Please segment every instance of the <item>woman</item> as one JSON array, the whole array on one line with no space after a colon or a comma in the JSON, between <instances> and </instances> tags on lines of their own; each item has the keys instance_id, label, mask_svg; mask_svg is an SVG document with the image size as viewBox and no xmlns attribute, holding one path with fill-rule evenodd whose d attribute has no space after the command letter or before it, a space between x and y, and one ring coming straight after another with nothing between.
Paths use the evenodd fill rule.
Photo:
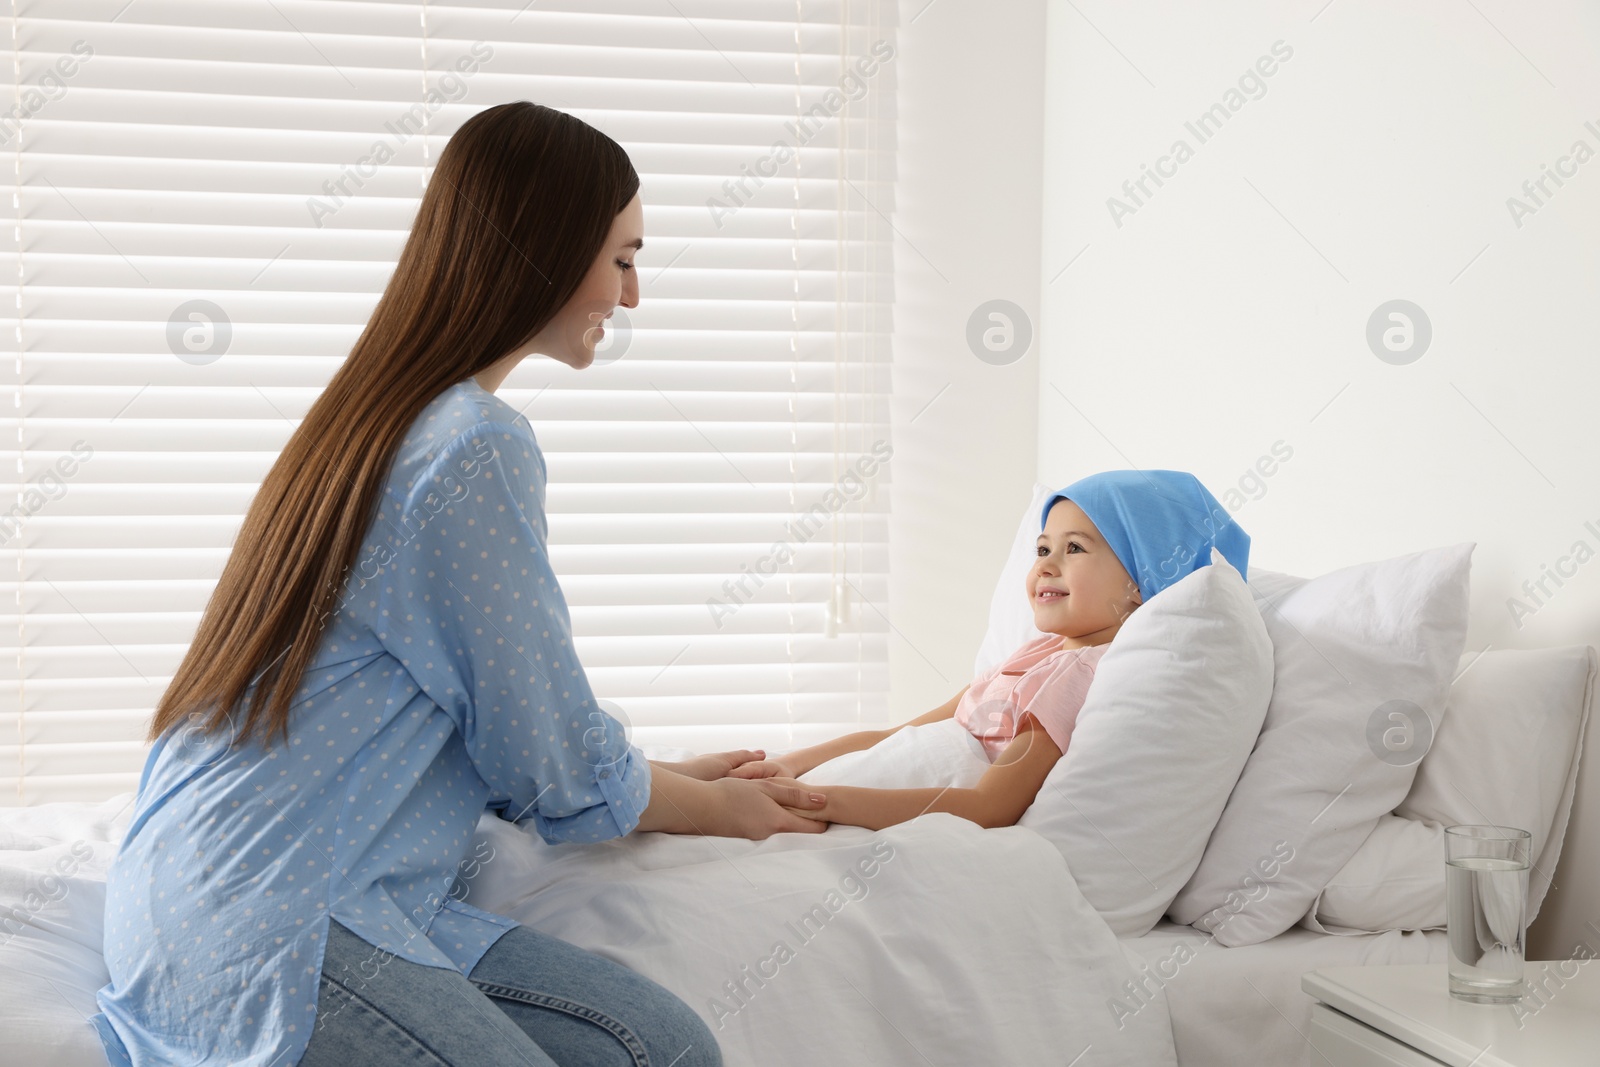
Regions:
<instances>
[{"instance_id":1,"label":"woman","mask_svg":"<svg viewBox=\"0 0 1600 1067\"><path fill-rule=\"evenodd\" d=\"M643 240L637 175L619 145L575 117L519 101L472 116L443 150L389 284L355 347L289 440L254 499L189 650L157 707L131 824L107 879L105 956L110 976L93 1020L113 1064L323 1065L654 1064L688 1067L721 1063L712 1033L677 996L620 965L457 900L484 857L461 861L485 807L512 821L530 819L546 841L598 841L639 829L763 838L775 832L821 832L827 825L796 813L820 804L793 778L746 781L726 775L759 752L718 753L678 765L648 762L597 703L571 648L569 612L546 555L545 464L528 422L492 393L521 358L541 352L579 370L591 364L599 320L639 300L632 259Z\"/></svg>"}]
</instances>

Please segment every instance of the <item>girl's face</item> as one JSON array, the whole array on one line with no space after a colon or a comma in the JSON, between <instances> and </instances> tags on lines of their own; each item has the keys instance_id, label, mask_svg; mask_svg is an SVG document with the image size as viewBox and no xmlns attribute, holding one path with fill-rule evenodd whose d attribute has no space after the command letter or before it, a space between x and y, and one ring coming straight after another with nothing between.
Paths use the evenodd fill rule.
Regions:
<instances>
[{"instance_id":1,"label":"girl's face","mask_svg":"<svg viewBox=\"0 0 1600 1067\"><path fill-rule=\"evenodd\" d=\"M606 241L576 292L551 321L526 347L532 351L543 353L575 369L583 369L591 365L607 321L616 307L635 308L639 302L639 288L634 261L638 249L642 247L643 216L641 198L637 194L616 217Z\"/></svg>"},{"instance_id":2,"label":"girl's face","mask_svg":"<svg viewBox=\"0 0 1600 1067\"><path fill-rule=\"evenodd\" d=\"M1050 508L1045 527L1036 542L1036 560L1026 579L1026 588L1038 630L1063 635L1062 648L1080 648L1109 642L1129 614L1142 602L1137 586L1085 513L1072 500L1061 498Z\"/></svg>"}]
</instances>

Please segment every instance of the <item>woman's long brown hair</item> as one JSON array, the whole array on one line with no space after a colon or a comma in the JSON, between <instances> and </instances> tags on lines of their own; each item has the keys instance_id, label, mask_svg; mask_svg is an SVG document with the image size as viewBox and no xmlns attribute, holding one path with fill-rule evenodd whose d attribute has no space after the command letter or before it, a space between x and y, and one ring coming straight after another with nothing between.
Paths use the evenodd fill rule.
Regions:
<instances>
[{"instance_id":1,"label":"woman's long brown hair","mask_svg":"<svg viewBox=\"0 0 1600 1067\"><path fill-rule=\"evenodd\" d=\"M157 706L146 741L154 741L181 719L203 724L206 733L227 724L232 744L279 730L287 743L291 698L319 646L321 631L377 510L379 493L401 439L421 411L434 397L522 346L543 328L577 291L618 216L639 190L638 176L621 146L573 115L521 100L488 108L470 117L448 141L423 193L414 223L385 291L349 355L293 433L253 499L187 653ZM234 712L250 685L255 685L242 723Z\"/></svg>"}]
</instances>

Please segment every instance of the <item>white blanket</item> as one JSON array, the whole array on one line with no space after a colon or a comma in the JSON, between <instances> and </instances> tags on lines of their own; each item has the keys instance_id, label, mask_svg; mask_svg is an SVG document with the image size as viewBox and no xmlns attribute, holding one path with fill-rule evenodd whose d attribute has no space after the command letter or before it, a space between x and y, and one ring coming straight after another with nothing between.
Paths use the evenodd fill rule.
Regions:
<instances>
[{"instance_id":1,"label":"white blanket","mask_svg":"<svg viewBox=\"0 0 1600 1067\"><path fill-rule=\"evenodd\" d=\"M1120 1021L1110 1005L1136 977L1135 967L1080 893L1057 849L1025 827L985 830L953 815L933 813L879 832L836 825L823 834L783 834L761 841L642 833L596 845L546 845L535 834L485 813L471 855L480 862L467 899L630 966L679 994L712 1026L729 1066L825 1064L1174 1065L1166 1002L1160 995ZM131 816L131 792L99 804L58 804L0 812L0 1061L40 1067L104 1067L99 1042L86 1020L107 977L100 954L106 868ZM804 779L879 785L972 784L988 763L957 723L905 729L883 746L825 763ZM678 759L689 752L647 749L653 758Z\"/></svg>"},{"instance_id":2,"label":"white blanket","mask_svg":"<svg viewBox=\"0 0 1600 1067\"><path fill-rule=\"evenodd\" d=\"M917 726L903 727L872 747L838 756L801 775L798 780L817 785L844 784L877 788L912 788L938 786L965 788L975 786L991 765L981 742L962 725L951 718Z\"/></svg>"},{"instance_id":3,"label":"white blanket","mask_svg":"<svg viewBox=\"0 0 1600 1067\"><path fill-rule=\"evenodd\" d=\"M1112 1003L1138 975L1112 933L1084 899L1056 848L1021 826L987 830L952 814L931 813L880 831L835 824L825 834L780 834L762 841L646 833L593 845L547 845L534 832L485 813L472 854L488 857L468 885L467 900L629 966L673 991L699 1012L716 1035L729 1067L829 1064L1175 1065L1165 1001L1153 999L1134 1015L1113 1013ZM880 785L971 784L987 765L975 740L954 722L902 730L879 748L829 761L803 780ZM679 753L645 749L652 758L679 759Z\"/></svg>"}]
</instances>

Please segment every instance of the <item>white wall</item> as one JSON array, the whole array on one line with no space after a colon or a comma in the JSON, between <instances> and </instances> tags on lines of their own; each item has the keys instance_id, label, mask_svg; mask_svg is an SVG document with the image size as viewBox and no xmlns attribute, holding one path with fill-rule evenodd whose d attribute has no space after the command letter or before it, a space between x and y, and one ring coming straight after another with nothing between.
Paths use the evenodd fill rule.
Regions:
<instances>
[{"instance_id":1,"label":"white wall","mask_svg":"<svg viewBox=\"0 0 1600 1067\"><path fill-rule=\"evenodd\" d=\"M1517 225L1506 201L1581 142L1600 151L1600 6L1575 2L1309 0L1303 3L1050 0L1047 21L1038 476L1057 485L1106 467L1190 469L1221 498L1279 443L1293 454L1239 499L1235 516L1253 539L1250 564L1303 575L1461 541L1475 541L1470 649L1600 643L1600 359L1600 154L1583 164ZM1364 337L1369 315L1392 298L1415 302L1432 322L1432 345L1416 361L1398 366L1378 359ZM1280 40L1292 53L1204 144L1186 128ZM1120 189L1182 138L1195 152L1138 205ZM1520 590L1582 542L1585 562L1538 604ZM1137 209L1116 223L1107 199L1116 195ZM1507 605L1516 596L1536 610L1517 624Z\"/></svg>"},{"instance_id":2,"label":"white wall","mask_svg":"<svg viewBox=\"0 0 1600 1067\"><path fill-rule=\"evenodd\" d=\"M1037 441L1038 339L1013 363L986 362L968 348L968 317L989 299L1007 299L1038 321L1045 0L982 5L951 0L908 0L903 4L896 67L898 105L894 333L890 604L875 606L890 619L891 714L897 724L944 703L968 682L986 626L990 598L1022 510L1030 500Z\"/></svg>"}]
</instances>

